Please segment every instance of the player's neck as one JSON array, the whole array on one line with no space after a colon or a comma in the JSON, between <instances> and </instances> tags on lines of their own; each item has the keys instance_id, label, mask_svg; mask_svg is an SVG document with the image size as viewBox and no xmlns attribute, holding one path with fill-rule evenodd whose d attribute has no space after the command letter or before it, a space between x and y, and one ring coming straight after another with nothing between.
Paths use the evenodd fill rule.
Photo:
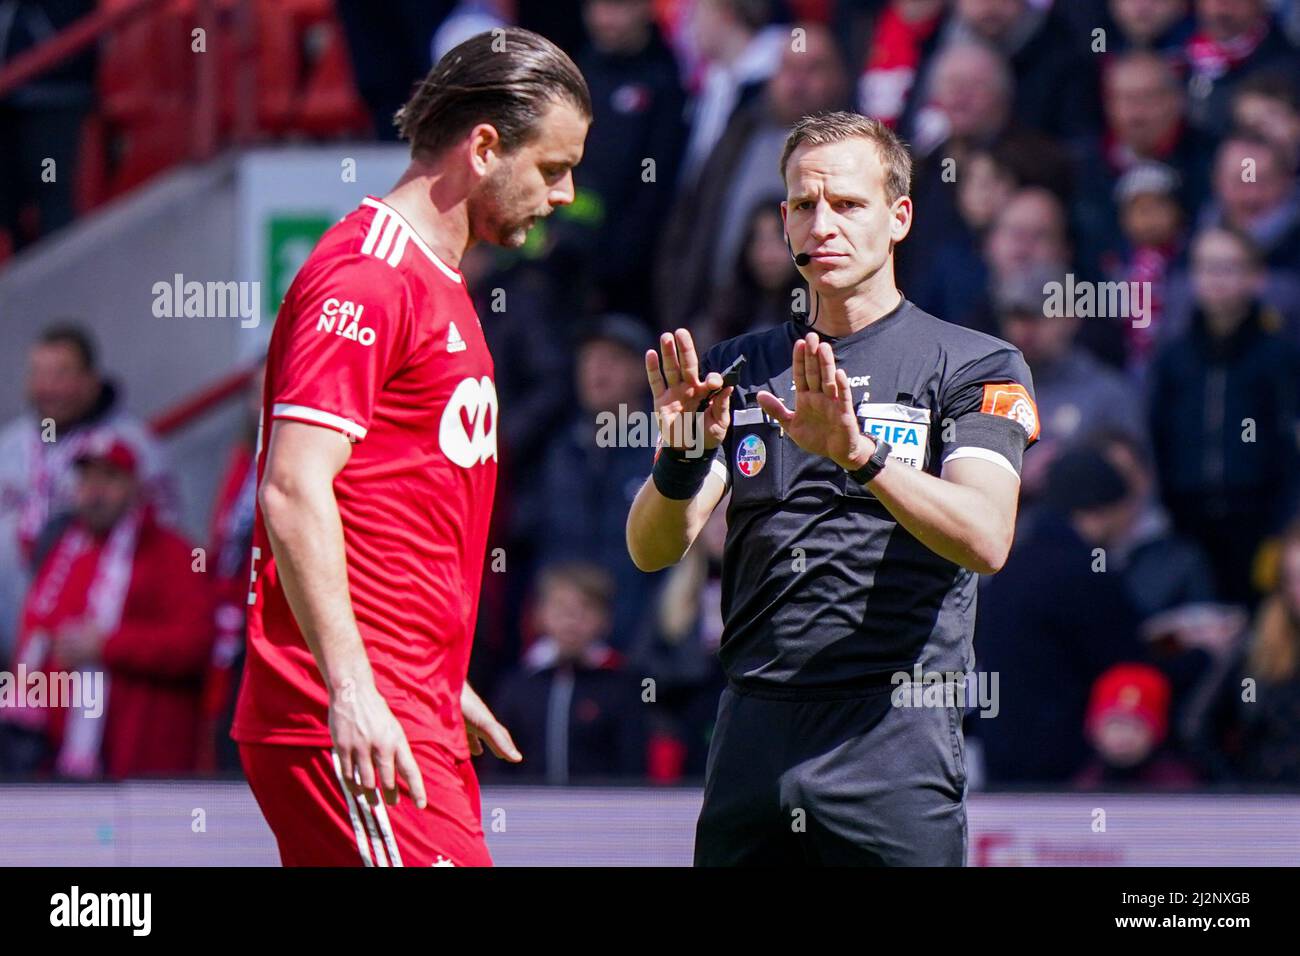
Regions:
<instances>
[{"instance_id":1,"label":"player's neck","mask_svg":"<svg viewBox=\"0 0 1300 956\"><path fill-rule=\"evenodd\" d=\"M442 261L454 269L459 269L461 260L470 243L468 217L465 190L454 182L450 175L418 162L413 162L397 183L382 200L397 211Z\"/></svg>"},{"instance_id":2,"label":"player's neck","mask_svg":"<svg viewBox=\"0 0 1300 956\"><path fill-rule=\"evenodd\" d=\"M869 281L841 297L830 297L821 294L820 309L816 315L815 330L822 334L838 338L850 335L872 324L896 309L903 299L890 274L884 282Z\"/></svg>"}]
</instances>

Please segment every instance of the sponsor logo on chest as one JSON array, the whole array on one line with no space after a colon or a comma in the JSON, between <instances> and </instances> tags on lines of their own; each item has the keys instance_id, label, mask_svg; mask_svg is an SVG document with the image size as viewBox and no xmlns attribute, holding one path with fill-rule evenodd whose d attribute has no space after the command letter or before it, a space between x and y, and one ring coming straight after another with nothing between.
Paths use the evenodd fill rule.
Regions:
<instances>
[{"instance_id":1,"label":"sponsor logo on chest","mask_svg":"<svg viewBox=\"0 0 1300 956\"><path fill-rule=\"evenodd\" d=\"M439 446L444 455L456 465L466 468L497 458L497 423L498 401L494 384L491 378L484 376L480 378L466 377L458 383L444 409L439 428Z\"/></svg>"}]
</instances>

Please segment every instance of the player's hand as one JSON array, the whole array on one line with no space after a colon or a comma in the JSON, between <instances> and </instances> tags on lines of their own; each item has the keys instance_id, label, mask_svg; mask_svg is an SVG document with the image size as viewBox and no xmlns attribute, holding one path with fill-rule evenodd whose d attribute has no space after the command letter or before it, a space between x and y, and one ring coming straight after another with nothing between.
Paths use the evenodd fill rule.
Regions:
<instances>
[{"instance_id":1,"label":"player's hand","mask_svg":"<svg viewBox=\"0 0 1300 956\"><path fill-rule=\"evenodd\" d=\"M766 413L778 422L793 441L807 452L829 458L842 467L852 470L865 464L874 450L873 443L862 435L846 373L836 367L831 345L821 341L814 331L794 343L792 359L792 376L795 389L795 410L791 412L777 396L767 391L757 393L757 401Z\"/></svg>"},{"instance_id":2,"label":"player's hand","mask_svg":"<svg viewBox=\"0 0 1300 956\"><path fill-rule=\"evenodd\" d=\"M380 790L385 801L392 807L398 804L397 775L405 780L417 807L424 810L427 800L422 776L402 727L372 682L353 681L331 696L328 715L330 731L345 784L355 796L364 796L371 805L377 804Z\"/></svg>"},{"instance_id":3,"label":"player's hand","mask_svg":"<svg viewBox=\"0 0 1300 956\"><path fill-rule=\"evenodd\" d=\"M497 757L511 763L520 763L523 759L509 732L495 717L487 706L466 681L460 698L470 751L476 756L483 754L484 741Z\"/></svg>"},{"instance_id":4,"label":"player's hand","mask_svg":"<svg viewBox=\"0 0 1300 956\"><path fill-rule=\"evenodd\" d=\"M664 332L660 337L660 351L646 350L645 361L647 374L654 400L654 406L663 443L667 447L682 449L701 448L706 452L715 448L723 441L730 422L729 400L733 389L729 386L724 387L721 373L711 372L702 380L699 374L699 363L692 337L688 330L682 328L673 333ZM721 389L698 418L695 411L711 392Z\"/></svg>"}]
</instances>

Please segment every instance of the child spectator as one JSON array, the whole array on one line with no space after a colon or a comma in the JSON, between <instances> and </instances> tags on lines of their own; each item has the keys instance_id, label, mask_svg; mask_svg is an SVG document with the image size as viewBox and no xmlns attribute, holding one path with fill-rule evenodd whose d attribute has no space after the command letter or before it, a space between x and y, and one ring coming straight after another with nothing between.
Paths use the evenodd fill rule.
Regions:
<instances>
[{"instance_id":1,"label":"child spectator","mask_svg":"<svg viewBox=\"0 0 1300 956\"><path fill-rule=\"evenodd\" d=\"M1103 673L1093 685L1085 723L1085 732L1095 756L1073 781L1077 789L1094 790L1138 787L1148 790L1174 790L1191 788L1199 781L1192 767L1167 744L1171 691L1168 681L1158 669L1145 664L1120 664Z\"/></svg>"},{"instance_id":2,"label":"child spectator","mask_svg":"<svg viewBox=\"0 0 1300 956\"><path fill-rule=\"evenodd\" d=\"M1164 314L1166 285L1172 269L1182 254L1185 241L1185 218L1178 200L1179 176L1171 167L1156 163L1143 163L1128 170L1120 179L1115 189L1123 247L1113 252L1104 264L1111 280L1138 284L1145 307L1144 322L1122 321L1127 367L1140 378L1152 357Z\"/></svg>"},{"instance_id":3,"label":"child spectator","mask_svg":"<svg viewBox=\"0 0 1300 956\"><path fill-rule=\"evenodd\" d=\"M578 779L644 776L646 748L642 726L644 707L638 682L623 669L621 656L605 643L610 631L613 584L602 567L581 563L551 565L539 575L537 615L541 636L530 648L521 667L501 682L495 703L495 714L511 731L524 759L521 764L485 763L482 767L510 778L531 778L562 785Z\"/></svg>"}]
</instances>

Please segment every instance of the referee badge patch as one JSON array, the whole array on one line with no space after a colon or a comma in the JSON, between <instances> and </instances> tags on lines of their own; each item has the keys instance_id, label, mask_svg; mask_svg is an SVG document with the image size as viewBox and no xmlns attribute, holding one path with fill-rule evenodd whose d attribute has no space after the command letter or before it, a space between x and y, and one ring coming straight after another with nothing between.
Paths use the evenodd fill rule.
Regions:
<instances>
[{"instance_id":1,"label":"referee badge patch","mask_svg":"<svg viewBox=\"0 0 1300 956\"><path fill-rule=\"evenodd\" d=\"M1015 383L984 384L981 412L996 415L1010 419L1020 424L1027 434L1030 442L1037 439L1040 429L1038 415L1035 403L1023 386Z\"/></svg>"},{"instance_id":2,"label":"referee badge patch","mask_svg":"<svg viewBox=\"0 0 1300 956\"><path fill-rule=\"evenodd\" d=\"M863 401L858 405L857 412L862 432L891 445L890 460L897 461L918 470L924 469L928 453L930 421L930 409L897 403L872 403Z\"/></svg>"},{"instance_id":3,"label":"referee badge patch","mask_svg":"<svg viewBox=\"0 0 1300 956\"><path fill-rule=\"evenodd\" d=\"M738 444L736 454L736 466L741 475L751 478L757 475L765 465L767 453L765 442L757 435L751 434L744 437Z\"/></svg>"}]
</instances>

